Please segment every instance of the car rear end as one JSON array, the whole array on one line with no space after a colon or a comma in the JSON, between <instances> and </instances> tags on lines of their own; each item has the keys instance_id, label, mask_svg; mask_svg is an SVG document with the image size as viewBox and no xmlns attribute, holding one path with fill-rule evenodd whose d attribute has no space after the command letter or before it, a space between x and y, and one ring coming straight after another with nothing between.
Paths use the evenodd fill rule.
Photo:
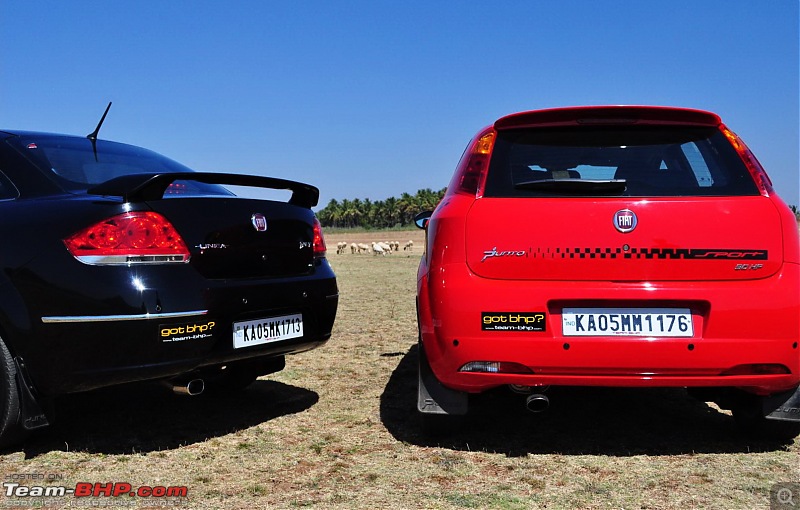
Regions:
<instances>
[{"instance_id":1,"label":"car rear end","mask_svg":"<svg viewBox=\"0 0 800 510\"><path fill-rule=\"evenodd\" d=\"M44 198L23 192L13 204L4 204L19 220L5 232L24 247L9 280L28 310L23 314L11 314L3 320L17 357L24 359L29 377L40 394L51 395L139 380L202 376L240 365L264 373L282 369L284 355L315 348L329 339L339 299L335 276L326 259L326 249L320 225L311 209L318 197L317 188L296 182L253 176L195 173L151 152L107 142L97 142L94 154L87 140L24 134L9 141L22 156L65 190L61 195ZM238 198L220 186L225 184L285 189L291 197L287 201Z\"/></svg>"},{"instance_id":2,"label":"car rear end","mask_svg":"<svg viewBox=\"0 0 800 510\"><path fill-rule=\"evenodd\" d=\"M437 380L449 390L478 392L506 384L531 387L551 385L730 388L761 396L793 392L800 380L800 259L796 218L773 190L766 173L744 143L713 114L695 110L648 107L595 107L535 111L506 116L480 132L467 148L445 196L427 226L427 252L419 271L419 311L423 354Z\"/></svg>"}]
</instances>

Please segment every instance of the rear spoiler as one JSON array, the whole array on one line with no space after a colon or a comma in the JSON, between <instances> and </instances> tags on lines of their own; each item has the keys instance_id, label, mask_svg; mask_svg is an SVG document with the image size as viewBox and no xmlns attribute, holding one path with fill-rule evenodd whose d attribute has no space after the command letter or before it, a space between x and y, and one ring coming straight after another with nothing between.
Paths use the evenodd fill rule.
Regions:
<instances>
[{"instance_id":1,"label":"rear spoiler","mask_svg":"<svg viewBox=\"0 0 800 510\"><path fill-rule=\"evenodd\" d=\"M126 202L137 202L162 199L167 189L173 182L183 180L200 182L210 184L228 185L267 188L293 191L289 204L310 208L318 205L319 195L318 188L304 183L269 177L237 174L192 172L153 174L152 173L124 175L104 182L87 190L88 194L107 196L119 196Z\"/></svg>"},{"instance_id":2,"label":"rear spoiler","mask_svg":"<svg viewBox=\"0 0 800 510\"><path fill-rule=\"evenodd\" d=\"M537 110L512 114L499 119L494 124L495 130L532 127L548 127L590 125L670 125L716 127L720 125L721 119L717 115L710 112L695 109L649 106L595 106L591 107L574 107Z\"/></svg>"}]
</instances>

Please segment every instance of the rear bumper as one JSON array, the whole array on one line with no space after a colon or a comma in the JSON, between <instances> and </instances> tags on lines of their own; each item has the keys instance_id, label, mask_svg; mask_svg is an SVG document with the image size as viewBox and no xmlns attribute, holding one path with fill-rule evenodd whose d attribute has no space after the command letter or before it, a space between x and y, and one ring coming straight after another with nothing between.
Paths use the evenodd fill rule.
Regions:
<instances>
[{"instance_id":1,"label":"rear bumper","mask_svg":"<svg viewBox=\"0 0 800 510\"><path fill-rule=\"evenodd\" d=\"M767 279L742 282L678 282L640 283L507 281L478 278L463 265L449 264L438 269L435 285L423 274L418 289L422 343L434 374L447 387L462 391L479 392L504 384L537 385L662 387L738 387L755 394L768 395L794 388L800 381L800 272L797 265L785 264L781 272ZM692 309L694 334L691 338L615 337L585 337L563 336L561 314L563 307L678 307ZM481 313L496 312L540 312L546 314L545 331L485 331L481 329ZM528 373L479 373L458 371L466 364L475 361L506 362L521 364ZM782 367L783 373L761 373L765 365Z\"/></svg>"},{"instance_id":2,"label":"rear bumper","mask_svg":"<svg viewBox=\"0 0 800 510\"><path fill-rule=\"evenodd\" d=\"M206 280L191 273L174 271L167 277L151 278L156 284L141 292L119 284L120 294L111 305L98 300L96 306L88 308L89 299L81 299L52 313L42 310L32 311L31 330L14 332L15 355L23 358L35 387L43 395L54 395L137 381L172 377L206 367L218 366L241 360L285 355L309 350L324 344L330 337L338 305L338 292L335 277L328 264L323 261L312 275L282 279ZM302 314L303 332L301 337L239 348L234 347L233 323L295 314Z\"/></svg>"}]
</instances>

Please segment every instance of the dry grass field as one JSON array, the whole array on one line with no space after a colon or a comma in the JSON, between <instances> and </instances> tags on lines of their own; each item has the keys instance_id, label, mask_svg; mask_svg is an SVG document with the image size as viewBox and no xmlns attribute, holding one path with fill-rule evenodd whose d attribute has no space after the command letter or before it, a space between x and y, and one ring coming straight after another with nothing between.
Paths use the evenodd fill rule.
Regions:
<instances>
[{"instance_id":1,"label":"dry grass field","mask_svg":"<svg viewBox=\"0 0 800 510\"><path fill-rule=\"evenodd\" d=\"M70 396L55 403L58 425L33 437L23 449L0 454L0 471L4 484L25 475L44 475L44 481L24 480L22 485L74 485L79 482L188 487L187 499L165 501L190 509L269 509L274 508L399 509L768 509L770 488L778 482L797 482L800 476L800 442L752 440L739 434L728 414L691 399L681 390L552 389L550 410L536 415L524 411L522 398L504 390L476 398L464 428L452 436L432 440L420 435L415 409L416 373L415 273L423 242L420 231L328 235L329 257L339 279L341 298L333 338L321 349L288 358L285 371L262 379L240 393L224 396L179 397L152 383ZM414 254L400 252L386 257L335 253L336 243L396 240L415 239ZM98 500L104 505L160 508L157 501L122 496ZM63 497L42 501L47 508L75 507L86 501ZM0 495L0 508L34 501Z\"/></svg>"}]
</instances>

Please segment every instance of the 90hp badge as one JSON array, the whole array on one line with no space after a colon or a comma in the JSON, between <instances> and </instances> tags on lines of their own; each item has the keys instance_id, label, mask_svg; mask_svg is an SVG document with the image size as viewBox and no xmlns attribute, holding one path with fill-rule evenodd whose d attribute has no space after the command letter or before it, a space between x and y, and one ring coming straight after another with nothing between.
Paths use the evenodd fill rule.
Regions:
<instances>
[{"instance_id":1,"label":"90hp badge","mask_svg":"<svg viewBox=\"0 0 800 510\"><path fill-rule=\"evenodd\" d=\"M267 222L266 218L262 213L256 213L251 216L251 222L256 231L263 232L267 230Z\"/></svg>"},{"instance_id":2,"label":"90hp badge","mask_svg":"<svg viewBox=\"0 0 800 510\"><path fill-rule=\"evenodd\" d=\"M638 222L636 214L632 211L628 209L623 209L614 213L613 220L614 225L617 230L622 233L627 233L633 231L636 227Z\"/></svg>"}]
</instances>

